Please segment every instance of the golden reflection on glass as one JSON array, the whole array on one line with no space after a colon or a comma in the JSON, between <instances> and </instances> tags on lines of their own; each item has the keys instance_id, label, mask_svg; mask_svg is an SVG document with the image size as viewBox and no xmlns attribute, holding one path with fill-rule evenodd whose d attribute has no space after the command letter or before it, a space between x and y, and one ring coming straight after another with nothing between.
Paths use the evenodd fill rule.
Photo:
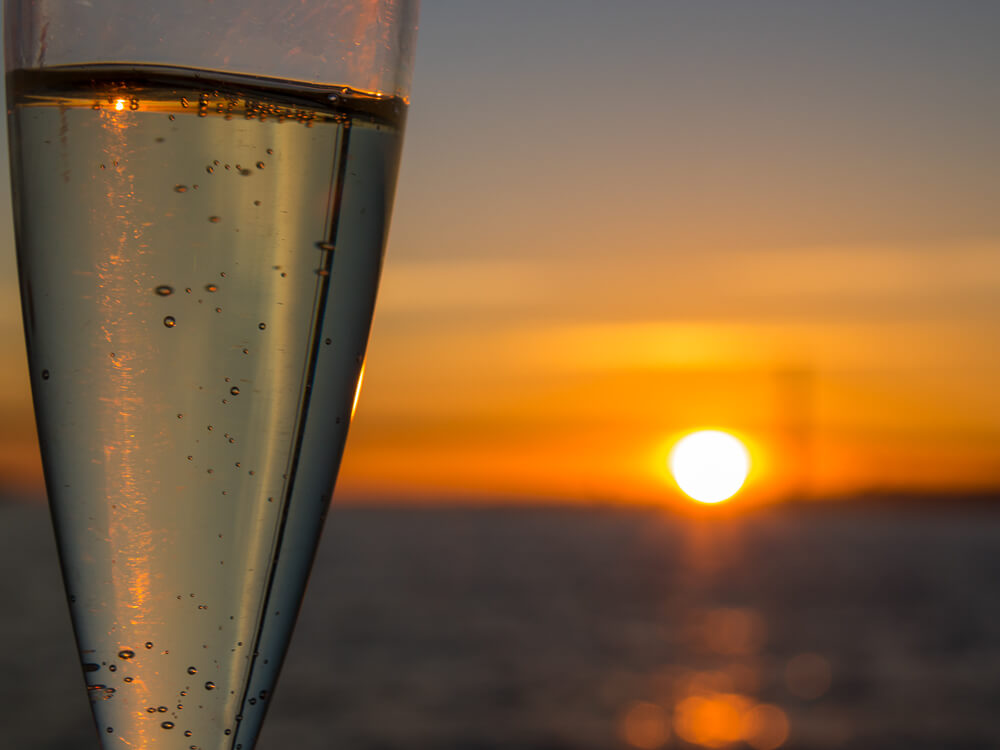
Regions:
<instances>
[{"instance_id":1,"label":"golden reflection on glass","mask_svg":"<svg viewBox=\"0 0 1000 750\"><path fill-rule=\"evenodd\" d=\"M795 656L787 664L784 671L785 682L788 689L793 695L806 700L814 700L819 698L827 692L831 684L832 678L832 671L829 661L820 654L812 653L803 653Z\"/></svg>"},{"instance_id":2,"label":"golden reflection on glass","mask_svg":"<svg viewBox=\"0 0 1000 750\"><path fill-rule=\"evenodd\" d=\"M784 711L779 707L768 704L761 704L754 707L743 716L741 723L740 737L755 750L774 750L782 746L788 738L789 732L789 721Z\"/></svg>"},{"instance_id":3,"label":"golden reflection on glass","mask_svg":"<svg viewBox=\"0 0 1000 750\"><path fill-rule=\"evenodd\" d=\"M353 420L359 399L363 382L365 371L365 364L363 361L359 374L355 392L352 403L350 419Z\"/></svg>"},{"instance_id":4,"label":"golden reflection on glass","mask_svg":"<svg viewBox=\"0 0 1000 750\"><path fill-rule=\"evenodd\" d=\"M119 438L104 445L105 484L110 517L107 529L117 558L111 572L113 600L104 604L109 607L120 607L120 616L128 615L128 622L119 621L116 626L122 640L120 649L135 651L139 644L125 642L137 629L148 627L152 577L149 560L152 532L146 520L148 482L139 445L135 437L133 423L142 419L145 405L134 382L144 373L136 367L150 343L139 339L123 323L133 311L126 309L133 289L127 280L138 275L128 270L148 248L142 239L143 229L133 219L133 203L137 200L133 175L128 172L125 132L134 124L131 111L126 111L124 99L117 99L114 111L101 110L101 126L109 135L108 142L117 146L115 159L107 167L107 214L118 217L118 222L106 225L95 216L93 226L105 226L107 256L97 267L103 337L113 355L108 358L109 374L102 382L101 401L112 417ZM132 683L137 694L150 693L145 683L141 680Z\"/></svg>"},{"instance_id":5,"label":"golden reflection on glass","mask_svg":"<svg viewBox=\"0 0 1000 750\"><path fill-rule=\"evenodd\" d=\"M671 735L669 725L670 721L669 715L665 709L658 705L646 702L636 702L628 709L621 721L621 737L631 746L645 750L654 750L663 746L669 741Z\"/></svg>"}]
</instances>

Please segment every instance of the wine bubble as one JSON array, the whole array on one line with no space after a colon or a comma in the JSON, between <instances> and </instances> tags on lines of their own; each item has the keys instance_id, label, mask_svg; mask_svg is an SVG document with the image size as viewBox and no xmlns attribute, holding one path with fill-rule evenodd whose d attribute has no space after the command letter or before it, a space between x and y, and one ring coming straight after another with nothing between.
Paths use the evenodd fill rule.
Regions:
<instances>
[{"instance_id":1,"label":"wine bubble","mask_svg":"<svg viewBox=\"0 0 1000 750\"><path fill-rule=\"evenodd\" d=\"M165 712L168 710L166 706L162 706L162 705L157 707L157 711L160 712Z\"/></svg>"},{"instance_id":2,"label":"wine bubble","mask_svg":"<svg viewBox=\"0 0 1000 750\"><path fill-rule=\"evenodd\" d=\"M234 386L230 389L230 393L235 396L240 394L240 390L238 387Z\"/></svg>"},{"instance_id":3,"label":"wine bubble","mask_svg":"<svg viewBox=\"0 0 1000 750\"><path fill-rule=\"evenodd\" d=\"M85 672L94 672L100 670L100 665L93 663L85 663L83 666Z\"/></svg>"},{"instance_id":4,"label":"wine bubble","mask_svg":"<svg viewBox=\"0 0 1000 750\"><path fill-rule=\"evenodd\" d=\"M265 164L263 161L259 161L255 164L257 168L263 170L265 166Z\"/></svg>"},{"instance_id":5,"label":"wine bubble","mask_svg":"<svg viewBox=\"0 0 1000 750\"><path fill-rule=\"evenodd\" d=\"M217 687L216 686L214 682L209 681L205 683L205 689L208 690L213 690Z\"/></svg>"},{"instance_id":6,"label":"wine bubble","mask_svg":"<svg viewBox=\"0 0 1000 750\"><path fill-rule=\"evenodd\" d=\"M219 223L221 220L219 216L214 215L209 217L208 221L211 223Z\"/></svg>"},{"instance_id":7,"label":"wine bubble","mask_svg":"<svg viewBox=\"0 0 1000 750\"><path fill-rule=\"evenodd\" d=\"M176 319L172 316L166 316L163 320L164 326L168 328L172 328L176 326Z\"/></svg>"},{"instance_id":8,"label":"wine bubble","mask_svg":"<svg viewBox=\"0 0 1000 750\"><path fill-rule=\"evenodd\" d=\"M174 728L174 723L169 721L165 721L161 723L161 727L168 730Z\"/></svg>"},{"instance_id":9,"label":"wine bubble","mask_svg":"<svg viewBox=\"0 0 1000 750\"><path fill-rule=\"evenodd\" d=\"M210 174L214 173L214 168L212 165L208 165L207 167L206 165L206 172Z\"/></svg>"},{"instance_id":10,"label":"wine bubble","mask_svg":"<svg viewBox=\"0 0 1000 750\"><path fill-rule=\"evenodd\" d=\"M174 191L178 193L185 193L188 189L186 185L180 184L176 184L174 187Z\"/></svg>"},{"instance_id":11,"label":"wine bubble","mask_svg":"<svg viewBox=\"0 0 1000 750\"><path fill-rule=\"evenodd\" d=\"M46 369L42 371L41 376L43 380L47 380L50 378L50 374L49 370Z\"/></svg>"},{"instance_id":12,"label":"wine bubble","mask_svg":"<svg viewBox=\"0 0 1000 750\"><path fill-rule=\"evenodd\" d=\"M197 674L198 669L192 666L187 669L187 673L191 675Z\"/></svg>"},{"instance_id":13,"label":"wine bubble","mask_svg":"<svg viewBox=\"0 0 1000 750\"><path fill-rule=\"evenodd\" d=\"M210 283L205 285L205 290L211 293L213 293L217 291L218 290L218 286L214 284Z\"/></svg>"},{"instance_id":14,"label":"wine bubble","mask_svg":"<svg viewBox=\"0 0 1000 750\"><path fill-rule=\"evenodd\" d=\"M153 642L146 642L144 645L147 650L151 650L153 647Z\"/></svg>"},{"instance_id":15,"label":"wine bubble","mask_svg":"<svg viewBox=\"0 0 1000 750\"><path fill-rule=\"evenodd\" d=\"M261 330L265 330L266 328L266 323L262 322L260 322L258 328Z\"/></svg>"},{"instance_id":16,"label":"wine bubble","mask_svg":"<svg viewBox=\"0 0 1000 750\"><path fill-rule=\"evenodd\" d=\"M127 660L131 659L135 656L135 652L129 649L123 649L118 652L118 657L123 660Z\"/></svg>"},{"instance_id":17,"label":"wine bubble","mask_svg":"<svg viewBox=\"0 0 1000 750\"><path fill-rule=\"evenodd\" d=\"M163 296L164 297L169 296L175 291L172 287L168 285L160 285L155 288L154 292L159 296Z\"/></svg>"}]
</instances>

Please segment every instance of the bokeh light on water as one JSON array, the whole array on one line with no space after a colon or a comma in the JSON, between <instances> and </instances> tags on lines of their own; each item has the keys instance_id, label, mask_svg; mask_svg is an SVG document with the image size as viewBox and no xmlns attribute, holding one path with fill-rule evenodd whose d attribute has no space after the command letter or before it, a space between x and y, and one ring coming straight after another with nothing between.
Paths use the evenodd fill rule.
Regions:
<instances>
[{"instance_id":1,"label":"bokeh light on water","mask_svg":"<svg viewBox=\"0 0 1000 750\"><path fill-rule=\"evenodd\" d=\"M1000 691L997 601L985 593L1000 572L996 558L1000 526L991 516L912 516L784 511L707 524L636 509L353 510L334 507L308 598L259 748L439 750L872 750L972 750L1000 743L992 697ZM0 711L12 729L12 746L32 750L92 750L76 739L91 736L44 509L0 505L0 563L25 580L0 579L0 596L27 619L0 618L0 637L24 645L0 663L17 684ZM17 721L43 693L66 707L58 718L20 734ZM51 650L51 663L40 673L23 654ZM122 644L140 656L151 650L141 642Z\"/></svg>"}]
</instances>

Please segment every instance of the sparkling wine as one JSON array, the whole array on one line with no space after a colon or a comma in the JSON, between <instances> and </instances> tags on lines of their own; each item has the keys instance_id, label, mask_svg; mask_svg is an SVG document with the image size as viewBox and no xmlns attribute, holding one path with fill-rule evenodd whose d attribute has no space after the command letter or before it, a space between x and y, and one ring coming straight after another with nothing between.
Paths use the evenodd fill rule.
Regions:
<instances>
[{"instance_id":1,"label":"sparkling wine","mask_svg":"<svg viewBox=\"0 0 1000 750\"><path fill-rule=\"evenodd\" d=\"M401 100L350 90L176 68L117 66L14 71L8 81L15 217L32 383L50 501L78 646L99 732L106 747L249 749L253 745L288 642L324 518L358 388L392 202L405 108Z\"/></svg>"}]
</instances>

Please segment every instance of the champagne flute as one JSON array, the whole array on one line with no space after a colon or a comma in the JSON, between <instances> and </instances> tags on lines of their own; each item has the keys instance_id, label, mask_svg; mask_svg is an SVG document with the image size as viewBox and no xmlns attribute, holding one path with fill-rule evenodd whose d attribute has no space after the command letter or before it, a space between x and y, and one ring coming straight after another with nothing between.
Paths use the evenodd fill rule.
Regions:
<instances>
[{"instance_id":1,"label":"champagne flute","mask_svg":"<svg viewBox=\"0 0 1000 750\"><path fill-rule=\"evenodd\" d=\"M33 394L52 518L83 672L102 747L249 749L254 746L289 640L326 512L360 380L391 208L407 102L417 10L417 0L255 2L175 0L168 4L130 0L10 0L5 7L8 113L18 261Z\"/></svg>"}]
</instances>

